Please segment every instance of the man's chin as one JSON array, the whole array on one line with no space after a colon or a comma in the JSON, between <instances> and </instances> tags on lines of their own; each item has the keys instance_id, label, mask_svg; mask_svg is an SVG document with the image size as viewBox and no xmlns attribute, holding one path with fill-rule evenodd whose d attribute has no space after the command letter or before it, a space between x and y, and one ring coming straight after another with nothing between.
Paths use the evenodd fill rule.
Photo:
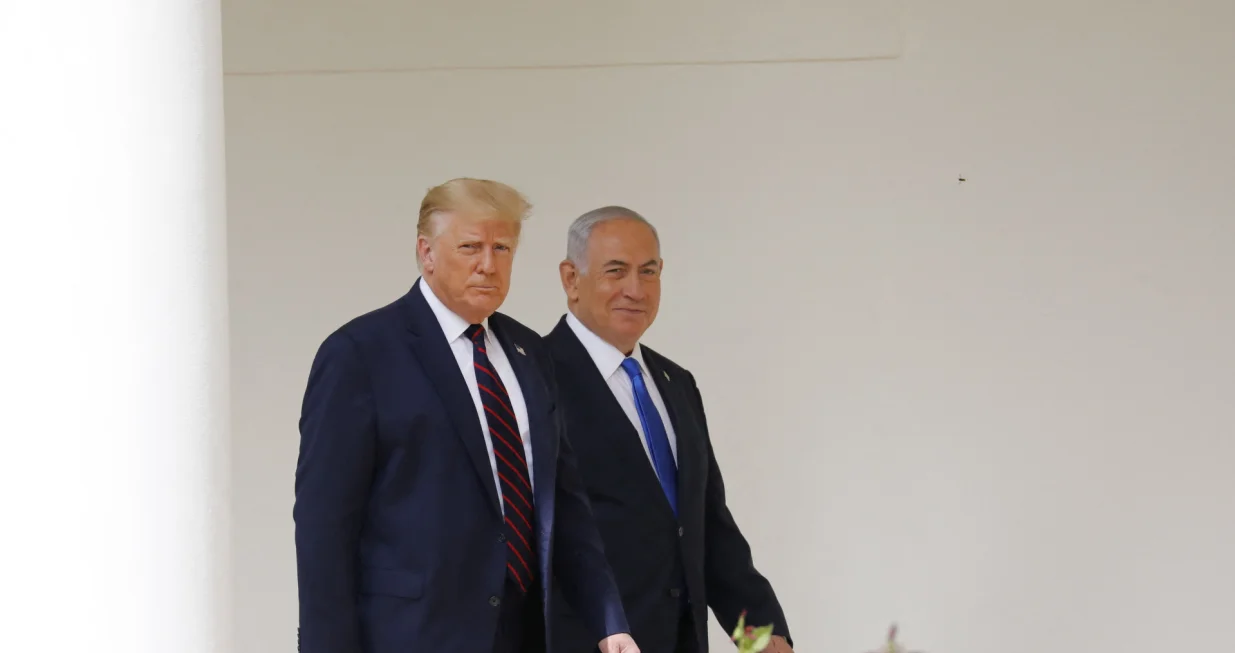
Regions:
<instances>
[{"instance_id":1,"label":"man's chin","mask_svg":"<svg viewBox=\"0 0 1235 653\"><path fill-rule=\"evenodd\" d=\"M638 320L625 320L616 325L616 331L619 336L626 340L633 342L637 342L646 330L647 326L644 320L640 319Z\"/></svg>"},{"instance_id":2,"label":"man's chin","mask_svg":"<svg viewBox=\"0 0 1235 653\"><path fill-rule=\"evenodd\" d=\"M627 330L641 329L646 328L648 321L646 312L636 311L614 311L614 316L618 319L614 320L623 326L622 327Z\"/></svg>"},{"instance_id":3,"label":"man's chin","mask_svg":"<svg viewBox=\"0 0 1235 653\"><path fill-rule=\"evenodd\" d=\"M473 295L473 300L468 302L469 309L473 315L487 317L497 311L502 303L502 296L496 295Z\"/></svg>"}]
</instances>

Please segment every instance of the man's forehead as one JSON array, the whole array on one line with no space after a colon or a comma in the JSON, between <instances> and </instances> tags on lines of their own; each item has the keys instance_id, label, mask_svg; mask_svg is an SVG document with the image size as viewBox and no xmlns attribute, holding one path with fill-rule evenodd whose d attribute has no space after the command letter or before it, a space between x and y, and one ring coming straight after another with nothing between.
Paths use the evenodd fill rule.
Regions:
<instances>
[{"instance_id":1,"label":"man's forehead","mask_svg":"<svg viewBox=\"0 0 1235 653\"><path fill-rule=\"evenodd\" d=\"M649 260L653 261L659 258L659 246L654 240L647 242L638 242L633 239L616 237L594 238L589 249L593 259L610 260L608 259L619 260L626 263L642 265Z\"/></svg>"},{"instance_id":2,"label":"man's forehead","mask_svg":"<svg viewBox=\"0 0 1235 653\"><path fill-rule=\"evenodd\" d=\"M650 232L646 234L628 231L615 231L602 231L593 234L589 244L591 249L636 256L649 251L658 253L658 244Z\"/></svg>"},{"instance_id":3,"label":"man's forehead","mask_svg":"<svg viewBox=\"0 0 1235 653\"><path fill-rule=\"evenodd\" d=\"M452 217L450 226L453 231L462 235L477 236L485 234L493 234L499 237L506 235L517 236L520 230L521 225L517 222L493 216L481 215L458 214Z\"/></svg>"},{"instance_id":4,"label":"man's forehead","mask_svg":"<svg viewBox=\"0 0 1235 653\"><path fill-rule=\"evenodd\" d=\"M630 267L635 266L640 267L660 265L660 259L655 257L639 261L631 260L627 258L619 257L615 257L603 261L601 266L608 267L617 266Z\"/></svg>"}]
</instances>

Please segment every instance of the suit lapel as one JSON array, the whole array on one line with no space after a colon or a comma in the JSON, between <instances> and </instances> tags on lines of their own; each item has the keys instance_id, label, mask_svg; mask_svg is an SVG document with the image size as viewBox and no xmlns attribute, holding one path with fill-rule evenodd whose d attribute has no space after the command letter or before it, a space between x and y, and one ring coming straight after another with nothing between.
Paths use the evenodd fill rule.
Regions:
<instances>
[{"instance_id":1,"label":"suit lapel","mask_svg":"<svg viewBox=\"0 0 1235 653\"><path fill-rule=\"evenodd\" d=\"M529 417L528 436L531 440L532 455L533 497L537 530L536 541L541 578L547 577L551 563L551 545L554 520L554 501L556 485L557 455L557 432L552 421L553 402L548 392L542 375L535 362L521 343L513 340L504 328L504 316L494 315L489 320L490 327L506 355L517 378ZM542 584L543 600L548 601L549 584Z\"/></svg>"},{"instance_id":2,"label":"suit lapel","mask_svg":"<svg viewBox=\"0 0 1235 653\"><path fill-rule=\"evenodd\" d=\"M490 318L490 324L507 357L518 380L530 421L528 427L533 456L532 473L535 481L534 500L538 507L551 498L556 481L556 433L550 421L551 400L541 374L534 361L520 343L513 341L502 327L504 322L496 315Z\"/></svg>"},{"instance_id":3,"label":"suit lapel","mask_svg":"<svg viewBox=\"0 0 1235 653\"><path fill-rule=\"evenodd\" d=\"M552 333L562 355L563 369L573 371L571 381L578 386L573 390L587 395L583 403L596 412L589 422L606 427L597 433L577 434L574 438L597 437L603 440L602 446L617 456L617 465L632 471L636 485L654 494L658 498L653 500L666 516L673 520L673 512L645 449L638 431L633 425L594 363L590 354L563 318Z\"/></svg>"},{"instance_id":4,"label":"suit lapel","mask_svg":"<svg viewBox=\"0 0 1235 653\"><path fill-rule=\"evenodd\" d=\"M418 282L404 299L409 329L411 344L425 373L433 382L432 386L440 398L455 431L467 452L494 511L500 515L500 507L484 436L474 403L453 353L437 320L424 298Z\"/></svg>"},{"instance_id":5,"label":"suit lapel","mask_svg":"<svg viewBox=\"0 0 1235 653\"><path fill-rule=\"evenodd\" d=\"M695 481L698 471L698 456L694 455L696 439L692 421L686 418L689 413L689 397L686 393L685 378L674 379L662 365L658 355L644 346L642 351L645 362L669 413L669 418L673 426L677 442L678 489L679 515L684 505L693 505L695 498L692 491L701 485Z\"/></svg>"}]
</instances>

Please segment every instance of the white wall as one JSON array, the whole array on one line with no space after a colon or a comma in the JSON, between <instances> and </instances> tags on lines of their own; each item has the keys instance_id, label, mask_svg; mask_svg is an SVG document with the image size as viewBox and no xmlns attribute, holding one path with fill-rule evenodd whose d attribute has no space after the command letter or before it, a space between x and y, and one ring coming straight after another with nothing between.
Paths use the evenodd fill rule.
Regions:
<instances>
[{"instance_id":1,"label":"white wall","mask_svg":"<svg viewBox=\"0 0 1235 653\"><path fill-rule=\"evenodd\" d=\"M801 651L868 652L896 619L909 646L939 653L1106 651L1155 653L1228 647L1235 606L1235 344L1235 8L1225 0L1115 2L922 0L908 6L833 0L808 29L770 30L793 48L775 48L739 29L749 16L695 12L700 2L661 2L667 16L698 15L699 47L662 48L633 22L589 51L579 15L565 17L559 31L573 46L534 50L518 34L544 35L545 2L502 19L514 31L432 40L441 23L395 13L391 0L343 3L238 0L225 4L233 369L236 639L244 653L292 650L297 611L291 512L299 401L314 348L340 322L401 295L414 281L414 211L426 187L457 175L492 177L520 186L538 206L520 251L507 311L544 332L564 310L555 273L571 218L611 201L641 210L661 228L666 266L662 313L646 341L696 372L734 509L784 603ZM675 62L773 58L789 50L825 62L571 67L634 60L644 46ZM713 44L736 43L731 57Z\"/></svg>"}]
</instances>

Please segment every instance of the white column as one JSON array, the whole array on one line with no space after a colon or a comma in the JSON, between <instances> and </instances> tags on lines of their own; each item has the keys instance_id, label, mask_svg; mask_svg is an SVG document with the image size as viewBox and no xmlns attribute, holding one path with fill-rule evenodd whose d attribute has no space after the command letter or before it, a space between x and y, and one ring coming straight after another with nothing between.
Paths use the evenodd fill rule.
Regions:
<instances>
[{"instance_id":1,"label":"white column","mask_svg":"<svg viewBox=\"0 0 1235 653\"><path fill-rule=\"evenodd\" d=\"M218 653L230 650L227 552L227 294L219 0L0 0L0 525L0 652Z\"/></svg>"}]
</instances>

